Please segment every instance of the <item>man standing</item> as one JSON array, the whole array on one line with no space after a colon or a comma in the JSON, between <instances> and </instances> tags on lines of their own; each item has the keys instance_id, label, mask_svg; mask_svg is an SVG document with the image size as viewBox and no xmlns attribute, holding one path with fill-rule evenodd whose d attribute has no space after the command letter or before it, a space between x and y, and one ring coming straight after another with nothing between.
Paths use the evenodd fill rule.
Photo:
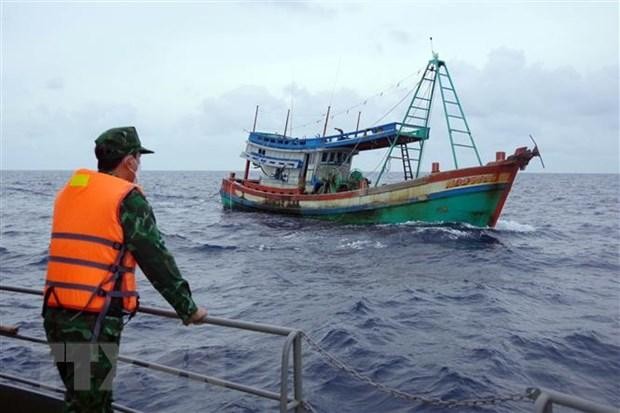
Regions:
<instances>
[{"instance_id":1,"label":"man standing","mask_svg":"<svg viewBox=\"0 0 620 413\"><path fill-rule=\"evenodd\" d=\"M135 269L137 263L152 284L172 306L186 325L201 323L207 316L207 310L194 304L188 283L183 279L173 257L167 250L158 228L151 208L140 187L136 184L141 155L154 152L142 147L136 130L133 126L109 129L95 140L95 152L98 162L98 172L85 169L77 170L66 185L58 194L55 202L43 307L44 325L60 375L66 387L64 412L112 412L112 394L111 382L114 376L124 316L132 317L140 304L136 286Z\"/></svg>"}]
</instances>

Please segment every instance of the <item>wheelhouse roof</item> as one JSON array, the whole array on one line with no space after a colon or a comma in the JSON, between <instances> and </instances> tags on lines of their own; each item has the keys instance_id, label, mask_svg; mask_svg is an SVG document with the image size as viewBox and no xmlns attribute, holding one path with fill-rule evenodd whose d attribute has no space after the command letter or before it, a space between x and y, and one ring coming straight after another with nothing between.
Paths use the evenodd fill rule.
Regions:
<instances>
[{"instance_id":1,"label":"wheelhouse roof","mask_svg":"<svg viewBox=\"0 0 620 413\"><path fill-rule=\"evenodd\" d=\"M300 151L331 150L341 149L362 151L379 149L391 146L396 138L396 144L404 144L427 139L429 135L429 128L421 126L404 124L394 122L365 129L323 137L311 138L294 138L272 133L258 132L251 132L249 136L249 142L259 145L282 150ZM400 131L402 126L407 132Z\"/></svg>"}]
</instances>

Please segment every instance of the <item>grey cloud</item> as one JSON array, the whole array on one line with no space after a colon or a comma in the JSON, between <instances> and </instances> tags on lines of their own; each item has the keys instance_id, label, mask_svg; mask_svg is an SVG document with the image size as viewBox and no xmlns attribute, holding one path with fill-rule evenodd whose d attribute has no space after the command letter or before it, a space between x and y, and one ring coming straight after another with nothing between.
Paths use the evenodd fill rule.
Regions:
<instances>
[{"instance_id":1,"label":"grey cloud","mask_svg":"<svg viewBox=\"0 0 620 413\"><path fill-rule=\"evenodd\" d=\"M74 110L63 110L52 105L37 105L30 107L17 107L5 108L5 117L2 136L3 142L2 169L69 169L79 166L93 166L94 160L93 151L95 138L103 131L114 126L138 124L137 111L133 106L121 104L93 102L89 102Z\"/></svg>"},{"instance_id":2,"label":"grey cloud","mask_svg":"<svg viewBox=\"0 0 620 413\"><path fill-rule=\"evenodd\" d=\"M549 68L544 64L527 62L522 51L504 48L490 52L487 63L480 69L458 62L449 66L474 133L479 137L485 136L510 145L526 144L528 133L534 133L550 159L556 159L558 163L549 165L553 169L564 172L603 171L618 171L618 66L606 67L593 67L591 72L584 75L580 74L570 67ZM562 155L569 155L574 162L562 162Z\"/></svg>"},{"instance_id":3,"label":"grey cloud","mask_svg":"<svg viewBox=\"0 0 620 413\"><path fill-rule=\"evenodd\" d=\"M411 41L411 37L410 34L402 30L393 29L388 32L390 38L395 41L402 44L407 44Z\"/></svg>"},{"instance_id":4,"label":"grey cloud","mask_svg":"<svg viewBox=\"0 0 620 413\"><path fill-rule=\"evenodd\" d=\"M218 96L205 98L191 111L182 116L167 116L129 105L111 102L86 104L63 111L50 104L36 107L25 98L20 107L5 107L2 168L19 168L22 161L29 169L68 168L92 162L92 141L102 131L113 126L135 124L146 146L158 153L144 162L144 169L206 169L225 170L243 166L239 157L252 126L256 104L260 106L257 130L282 133L288 108L293 108L288 130L292 126L294 136L311 137L322 132L327 105L332 107L327 133L334 133L334 127L353 130L361 110L361 127L402 120L409 97L398 107L392 108L408 91L404 87L387 89L382 96L368 97L374 93L345 89L311 91L298 84L291 84L282 90L272 90L253 85L237 87ZM594 67L591 73L581 74L569 67L555 67L527 61L522 51L501 49L492 52L482 67L478 68L463 62L455 61L448 64L466 115L484 161L493 159L495 150L513 151L516 147L530 144L528 134L532 133L542 146L549 172L618 172L618 67ZM425 162L440 161L444 170L452 164L440 105L434 108L431 136ZM360 166L370 171L377 164L375 159ZM417 79L411 78L406 87L411 88Z\"/></svg>"},{"instance_id":5,"label":"grey cloud","mask_svg":"<svg viewBox=\"0 0 620 413\"><path fill-rule=\"evenodd\" d=\"M334 8L328 7L321 3L309 1L270 1L266 3L273 8L281 10L285 12L303 15L312 15L324 18L334 17L338 13Z\"/></svg>"},{"instance_id":6,"label":"grey cloud","mask_svg":"<svg viewBox=\"0 0 620 413\"><path fill-rule=\"evenodd\" d=\"M54 90L62 90L64 87L64 80L59 77L55 77L48 80L47 81L45 85L47 89Z\"/></svg>"}]
</instances>

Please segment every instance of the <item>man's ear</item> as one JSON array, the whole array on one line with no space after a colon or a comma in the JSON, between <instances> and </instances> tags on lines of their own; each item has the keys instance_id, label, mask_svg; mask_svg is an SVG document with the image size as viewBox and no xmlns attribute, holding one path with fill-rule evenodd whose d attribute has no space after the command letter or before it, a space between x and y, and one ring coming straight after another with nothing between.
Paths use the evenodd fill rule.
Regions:
<instances>
[{"instance_id":1,"label":"man's ear","mask_svg":"<svg viewBox=\"0 0 620 413\"><path fill-rule=\"evenodd\" d=\"M134 161L135 161L135 158L131 155L127 155L123 158L122 162L123 166L131 170L136 168L134 167L137 166L131 163Z\"/></svg>"}]
</instances>

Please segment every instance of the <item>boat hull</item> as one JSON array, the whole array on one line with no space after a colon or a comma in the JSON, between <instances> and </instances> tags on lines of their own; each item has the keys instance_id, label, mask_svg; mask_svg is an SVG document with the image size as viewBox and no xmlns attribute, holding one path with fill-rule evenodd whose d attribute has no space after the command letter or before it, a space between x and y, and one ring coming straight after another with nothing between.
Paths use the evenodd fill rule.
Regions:
<instances>
[{"instance_id":1,"label":"boat hull","mask_svg":"<svg viewBox=\"0 0 620 413\"><path fill-rule=\"evenodd\" d=\"M482 227L493 227L498 220L518 170L524 168L531 157L526 156L493 163L483 166L436 173L417 179L371 188L328 194L305 194L298 191L287 191L262 186L254 181L237 179L231 177L223 179L220 194L225 208L302 216L351 224L388 224L412 221L465 223Z\"/></svg>"}]
</instances>

